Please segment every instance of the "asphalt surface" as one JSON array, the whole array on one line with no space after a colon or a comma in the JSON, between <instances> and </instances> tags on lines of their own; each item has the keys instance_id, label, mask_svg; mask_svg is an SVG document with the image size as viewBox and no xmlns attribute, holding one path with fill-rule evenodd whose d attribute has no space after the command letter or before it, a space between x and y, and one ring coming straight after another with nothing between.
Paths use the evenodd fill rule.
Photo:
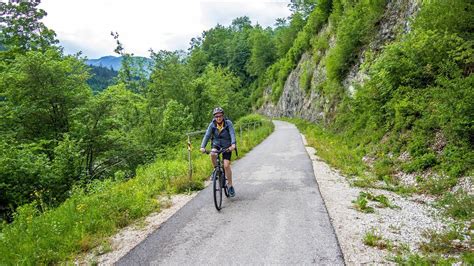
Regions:
<instances>
[{"instance_id":1,"label":"asphalt surface","mask_svg":"<svg viewBox=\"0 0 474 266\"><path fill-rule=\"evenodd\" d=\"M219 212L215 210L210 186L203 190L191 201L167 221L157 230L120 260L116 265L170 265L211 264L298 264L343 265L344 261L332 225L315 181L311 162L305 150L300 134L293 124L274 120L276 130L265 140L243 158L233 164L234 182L236 194L235 198L223 199L223 209Z\"/></svg>"}]
</instances>

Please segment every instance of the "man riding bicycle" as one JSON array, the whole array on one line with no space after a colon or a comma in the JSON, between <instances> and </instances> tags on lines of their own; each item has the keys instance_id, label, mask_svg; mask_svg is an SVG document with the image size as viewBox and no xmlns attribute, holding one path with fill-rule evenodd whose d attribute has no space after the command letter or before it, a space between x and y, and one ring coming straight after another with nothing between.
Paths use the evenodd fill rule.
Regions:
<instances>
[{"instance_id":1,"label":"man riding bicycle","mask_svg":"<svg viewBox=\"0 0 474 266\"><path fill-rule=\"evenodd\" d=\"M212 147L211 153L211 161L214 167L216 167L217 161L217 156L216 152L220 149L227 149L227 151L222 154L224 165L225 176L226 175L229 187L229 193L231 197L235 197L235 191L233 187L231 165L230 161L231 159L232 151L236 149L236 140L235 133L232 122L224 117L224 111L221 107L216 107L213 111L214 118L209 125L202 141L200 151L205 152L205 148L210 138L212 139L211 143Z\"/></svg>"}]
</instances>

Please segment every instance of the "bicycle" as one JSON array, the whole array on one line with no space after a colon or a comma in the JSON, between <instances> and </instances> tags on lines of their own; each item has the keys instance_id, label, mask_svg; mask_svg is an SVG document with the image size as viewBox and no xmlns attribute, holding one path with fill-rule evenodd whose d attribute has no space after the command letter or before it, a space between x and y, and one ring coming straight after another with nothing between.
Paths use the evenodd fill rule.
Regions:
<instances>
[{"instance_id":1,"label":"bicycle","mask_svg":"<svg viewBox=\"0 0 474 266\"><path fill-rule=\"evenodd\" d=\"M215 167L212 173L213 187L213 194L215 206L218 211L222 210L221 209L222 203L222 191L224 191L225 196L228 197L230 196L228 191L227 180L221 161L221 154L228 151L228 149L224 149L222 148L217 151L213 152L217 154L217 162ZM210 154L210 151L206 151L203 153Z\"/></svg>"}]
</instances>

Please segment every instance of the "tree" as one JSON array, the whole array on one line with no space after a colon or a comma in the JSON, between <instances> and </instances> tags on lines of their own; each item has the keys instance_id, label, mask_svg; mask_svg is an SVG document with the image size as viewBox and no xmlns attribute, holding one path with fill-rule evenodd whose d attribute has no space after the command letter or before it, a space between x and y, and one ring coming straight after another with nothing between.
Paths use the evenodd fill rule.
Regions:
<instances>
[{"instance_id":1,"label":"tree","mask_svg":"<svg viewBox=\"0 0 474 266\"><path fill-rule=\"evenodd\" d=\"M228 66L231 71L241 79L243 86L247 86L253 79L249 75L247 72L246 67L251 55L251 50L250 35L253 29L250 24L250 20L246 17L241 18L237 18L241 20L234 20L232 27L235 31L233 32L233 36L229 43L227 51L228 57Z\"/></svg>"},{"instance_id":2,"label":"tree","mask_svg":"<svg viewBox=\"0 0 474 266\"><path fill-rule=\"evenodd\" d=\"M32 141L41 139L48 140L59 140L63 134L69 131L72 120L77 112L77 108L85 103L91 96L91 92L86 82L89 76L86 66L78 58L71 56L64 57L56 50L47 50L46 53L31 51L17 57L8 65L0 78L0 94L5 100L0 103L0 132L9 132L13 131L16 139Z\"/></svg>"},{"instance_id":3,"label":"tree","mask_svg":"<svg viewBox=\"0 0 474 266\"><path fill-rule=\"evenodd\" d=\"M242 17L238 17L233 20L230 27L234 32L239 31L247 30L252 28L251 21L248 16L244 16Z\"/></svg>"},{"instance_id":4,"label":"tree","mask_svg":"<svg viewBox=\"0 0 474 266\"><path fill-rule=\"evenodd\" d=\"M192 75L189 68L185 63L183 52L176 51L172 52L162 50L157 53L152 53L152 57L155 63L155 67L151 75L149 87L147 91L146 96L152 106L157 107L163 111L168 102L172 99L186 106L190 104L191 101L190 96L190 84Z\"/></svg>"},{"instance_id":5,"label":"tree","mask_svg":"<svg viewBox=\"0 0 474 266\"><path fill-rule=\"evenodd\" d=\"M277 20L275 32L275 44L277 48L277 54L279 58L283 57L292 46L295 39L297 35L305 25L305 21L300 13L294 13L291 17L290 23L283 19Z\"/></svg>"},{"instance_id":6,"label":"tree","mask_svg":"<svg viewBox=\"0 0 474 266\"><path fill-rule=\"evenodd\" d=\"M180 140L184 138L184 134L192 129L193 123L193 117L189 110L189 108L178 102L174 100L170 100L167 104L164 111L162 124L163 132L163 143L175 143Z\"/></svg>"},{"instance_id":7,"label":"tree","mask_svg":"<svg viewBox=\"0 0 474 266\"><path fill-rule=\"evenodd\" d=\"M40 21L47 13L43 10L36 7L40 4L40 0L35 0L31 1L10 1L7 3L0 2L0 42L8 48L11 49L17 49L23 52L30 50L37 50L44 51L53 45L58 43L55 32L49 29Z\"/></svg>"},{"instance_id":8,"label":"tree","mask_svg":"<svg viewBox=\"0 0 474 266\"><path fill-rule=\"evenodd\" d=\"M224 67L228 65L228 59L227 50L228 44L232 37L232 31L224 26L218 24L217 26L203 33L203 40L201 48L207 55L210 61L215 65Z\"/></svg>"},{"instance_id":9,"label":"tree","mask_svg":"<svg viewBox=\"0 0 474 266\"><path fill-rule=\"evenodd\" d=\"M290 9L294 14L297 13L301 14L302 17L306 19L312 11L316 6L318 1L316 0L291 0L291 2L288 6L290 7Z\"/></svg>"},{"instance_id":10,"label":"tree","mask_svg":"<svg viewBox=\"0 0 474 266\"><path fill-rule=\"evenodd\" d=\"M88 180L110 176L117 170L125 170L130 176L134 171L135 167L143 161L150 154L145 141L147 132L143 128L145 116L146 101L142 96L127 89L123 83L117 85L108 87L106 90L99 94L82 109L80 119L75 125L74 132L77 136L83 139L81 144L85 159L85 170Z\"/></svg>"},{"instance_id":11,"label":"tree","mask_svg":"<svg viewBox=\"0 0 474 266\"><path fill-rule=\"evenodd\" d=\"M204 120L209 120L212 109L217 106L224 108L226 115L234 120L237 119L248 111L248 99L244 98L241 93L238 92L241 85L240 79L227 69L216 67L211 64L209 64L202 76L195 80L195 89L203 91L200 94L202 98L207 100L199 102L201 110L194 108L192 109L199 111L194 114L197 120L204 118Z\"/></svg>"},{"instance_id":12,"label":"tree","mask_svg":"<svg viewBox=\"0 0 474 266\"><path fill-rule=\"evenodd\" d=\"M263 30L261 27L257 26L252 32L250 36L251 44L252 46L250 59L248 63L247 68L248 72L253 76L261 76L266 71L267 67L271 65L276 59L276 55L275 46L272 37L272 33L270 28Z\"/></svg>"}]
</instances>

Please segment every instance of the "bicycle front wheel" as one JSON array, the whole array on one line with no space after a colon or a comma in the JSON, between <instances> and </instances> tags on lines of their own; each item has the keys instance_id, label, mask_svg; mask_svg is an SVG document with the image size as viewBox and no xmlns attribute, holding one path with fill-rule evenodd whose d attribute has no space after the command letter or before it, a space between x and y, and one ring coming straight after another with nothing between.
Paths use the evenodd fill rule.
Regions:
<instances>
[{"instance_id":1,"label":"bicycle front wheel","mask_svg":"<svg viewBox=\"0 0 474 266\"><path fill-rule=\"evenodd\" d=\"M214 171L213 176L213 193L215 206L218 211L221 209L222 201L222 183L220 179L222 178L222 174L217 171Z\"/></svg>"}]
</instances>

